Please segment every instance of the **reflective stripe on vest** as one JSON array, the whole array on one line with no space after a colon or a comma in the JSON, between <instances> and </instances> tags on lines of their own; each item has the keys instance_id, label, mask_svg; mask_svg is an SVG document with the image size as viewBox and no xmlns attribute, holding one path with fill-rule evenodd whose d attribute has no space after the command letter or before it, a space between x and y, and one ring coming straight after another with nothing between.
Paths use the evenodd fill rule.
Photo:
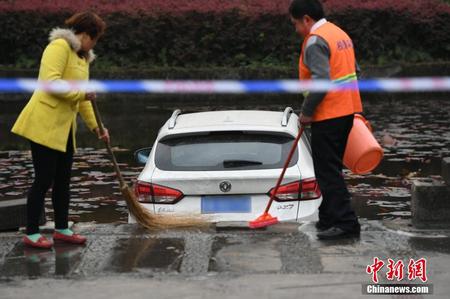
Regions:
<instances>
[{"instance_id":1,"label":"reflective stripe on vest","mask_svg":"<svg viewBox=\"0 0 450 299\"><path fill-rule=\"evenodd\" d=\"M352 73L352 74L347 75L334 80L333 79L333 83L347 83L355 81L357 81L357 77L356 73Z\"/></svg>"},{"instance_id":2,"label":"reflective stripe on vest","mask_svg":"<svg viewBox=\"0 0 450 299\"><path fill-rule=\"evenodd\" d=\"M308 39L312 36L319 36L327 42L330 52L330 79L336 83L345 83L357 81L356 68L356 61L352 42L350 38L342 29L331 23L327 22L314 31L313 33L306 37L303 43L299 64L299 71L300 79L307 80L312 79L311 73L308 68L303 62L303 56ZM313 121L319 121L348 115L362 112L362 105L360 95L358 90L337 90L328 92L320 104L316 108L313 117Z\"/></svg>"}]
</instances>

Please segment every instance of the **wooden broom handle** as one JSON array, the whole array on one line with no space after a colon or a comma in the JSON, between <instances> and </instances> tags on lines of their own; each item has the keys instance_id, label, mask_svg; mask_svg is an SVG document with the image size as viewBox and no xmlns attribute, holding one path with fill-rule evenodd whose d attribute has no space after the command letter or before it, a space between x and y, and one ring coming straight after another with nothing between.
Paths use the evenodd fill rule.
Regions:
<instances>
[{"instance_id":1,"label":"wooden broom handle","mask_svg":"<svg viewBox=\"0 0 450 299\"><path fill-rule=\"evenodd\" d=\"M107 150L111 157L116 174L120 184L121 189L127 186L124 180L119 167L115 156L112 150L110 142L106 141L105 142L105 143ZM96 120L99 128L100 134L101 135L103 135L105 130L102 121L97 104L95 99L91 100Z\"/></svg>"}]
</instances>

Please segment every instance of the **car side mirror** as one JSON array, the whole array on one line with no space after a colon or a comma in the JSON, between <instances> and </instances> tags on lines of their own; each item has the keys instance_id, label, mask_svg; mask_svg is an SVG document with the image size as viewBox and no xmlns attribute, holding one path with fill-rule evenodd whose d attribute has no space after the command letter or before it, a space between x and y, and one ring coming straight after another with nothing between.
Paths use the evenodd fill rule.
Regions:
<instances>
[{"instance_id":1,"label":"car side mirror","mask_svg":"<svg viewBox=\"0 0 450 299\"><path fill-rule=\"evenodd\" d=\"M136 151L135 150L134 156L137 163L142 164L146 164L148 160L150 153L152 149L153 148L149 147L147 148L143 148Z\"/></svg>"}]
</instances>

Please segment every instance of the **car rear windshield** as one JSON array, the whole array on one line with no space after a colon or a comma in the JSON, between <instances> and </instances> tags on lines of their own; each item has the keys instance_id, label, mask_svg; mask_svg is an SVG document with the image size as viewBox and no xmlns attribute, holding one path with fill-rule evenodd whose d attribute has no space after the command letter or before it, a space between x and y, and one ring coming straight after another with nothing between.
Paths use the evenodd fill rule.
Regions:
<instances>
[{"instance_id":1,"label":"car rear windshield","mask_svg":"<svg viewBox=\"0 0 450 299\"><path fill-rule=\"evenodd\" d=\"M220 171L270 169L282 168L295 139L291 135L271 133L245 132L240 131L236 132L211 132L198 135L169 136L161 140L158 144L156 150L155 162L157 167L162 170L173 171ZM295 165L298 160L298 154L296 150L289 166Z\"/></svg>"}]
</instances>

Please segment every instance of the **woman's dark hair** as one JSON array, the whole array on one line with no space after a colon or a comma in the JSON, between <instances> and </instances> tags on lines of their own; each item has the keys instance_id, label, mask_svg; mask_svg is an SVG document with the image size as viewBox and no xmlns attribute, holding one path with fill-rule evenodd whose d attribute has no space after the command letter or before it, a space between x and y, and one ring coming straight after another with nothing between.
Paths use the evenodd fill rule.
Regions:
<instances>
[{"instance_id":1,"label":"woman's dark hair","mask_svg":"<svg viewBox=\"0 0 450 299\"><path fill-rule=\"evenodd\" d=\"M289 8L289 12L291 16L295 19L300 19L307 15L316 21L320 20L320 19L325 17L323 6L319 0L292 0Z\"/></svg>"},{"instance_id":2,"label":"woman's dark hair","mask_svg":"<svg viewBox=\"0 0 450 299\"><path fill-rule=\"evenodd\" d=\"M75 34L83 33L87 34L93 39L100 37L104 32L106 28L106 23L96 14L92 12L82 12L74 15L65 21L65 25L69 27L74 30Z\"/></svg>"}]
</instances>

